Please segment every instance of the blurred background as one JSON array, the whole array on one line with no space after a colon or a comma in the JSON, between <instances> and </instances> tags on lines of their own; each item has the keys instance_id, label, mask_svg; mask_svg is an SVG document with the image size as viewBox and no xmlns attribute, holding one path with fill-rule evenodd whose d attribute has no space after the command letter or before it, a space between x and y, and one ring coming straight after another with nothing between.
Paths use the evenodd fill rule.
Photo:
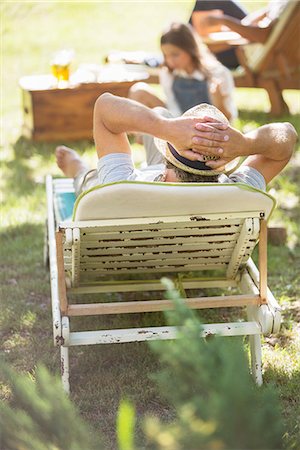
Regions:
<instances>
[{"instance_id":1,"label":"blurred background","mask_svg":"<svg viewBox=\"0 0 300 450\"><path fill-rule=\"evenodd\" d=\"M58 350L53 348L52 340L49 275L43 264L43 247L46 201L44 181L47 173L62 176L55 163L54 152L57 143L75 147L91 165L97 164L92 140L45 142L34 142L21 136L23 117L22 92L18 83L21 77L32 75L50 75L53 56L59 49L68 48L75 50L71 66L71 75L83 64L103 64L105 57L112 51L143 51L159 53L159 40L162 30L172 21L188 22L195 0L177 1L140 1L113 1L91 2L60 1L18 2L2 1L1 6L1 64L1 114L2 118L1 157L2 168L0 182L2 202L0 240L2 272L0 276L3 308L1 323L4 353L8 362L20 372L34 373L37 362L42 362L54 373L59 373ZM285 448L300 448L299 416L300 412L299 386L300 380L299 351L300 287L300 228L300 152L298 146L293 159L283 173L272 182L268 191L277 199L278 206L269 225L283 227L287 235L278 245L269 245L269 284L283 308L284 322L280 335L264 340L263 353L265 380L277 384L285 425ZM127 393L137 406L138 414L143 414L146 407L166 420L174 414L145 374L157 369L157 362L146 347L133 345L129 347L88 349L71 354L74 392L73 397L83 416L106 434L107 448L113 448L115 417L121 396ZM270 106L265 90L238 88L234 93L239 112L235 127L245 131L271 121L290 121L300 132L300 95L295 89L283 92L291 113L274 119L268 113ZM267 1L240 1L249 12L266 5ZM135 159L138 164L144 156L140 146L135 145ZM5 385L1 394L8 399L10 394ZM120 363L124 371L120 374ZM112 385L112 379L119 381Z\"/></svg>"},{"instance_id":2,"label":"blurred background","mask_svg":"<svg viewBox=\"0 0 300 450\"><path fill-rule=\"evenodd\" d=\"M23 75L44 74L51 73L50 64L55 52L64 48L71 48L75 51L70 72L75 72L81 64L103 64L105 56L114 50L120 51L137 50L151 52L159 52L159 40L162 30L172 21L188 22L194 4L194 0L168 2L162 1L140 1L130 2L125 1L81 2L42 2L2 2L2 53L3 71L2 75L3 97L2 107L5 142L17 137L21 126L22 118L20 91L18 87L19 80ZM251 95L247 97L247 109L268 110L266 95L263 91L261 96ZM296 99L291 92L287 90L285 97L293 113L299 112L299 97ZM263 1L241 1L248 11L259 9L267 3ZM243 107L244 91L237 96L238 105Z\"/></svg>"}]
</instances>

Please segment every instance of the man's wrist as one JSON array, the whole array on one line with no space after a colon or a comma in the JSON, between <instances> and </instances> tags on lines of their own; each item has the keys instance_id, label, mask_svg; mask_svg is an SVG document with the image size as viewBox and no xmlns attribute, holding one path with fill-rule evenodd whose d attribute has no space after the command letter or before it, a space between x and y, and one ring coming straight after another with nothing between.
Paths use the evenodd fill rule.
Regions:
<instances>
[{"instance_id":1,"label":"man's wrist","mask_svg":"<svg viewBox=\"0 0 300 450\"><path fill-rule=\"evenodd\" d=\"M255 139L251 136L243 135L244 137L244 144L242 149L241 150L241 156L249 156L258 153L257 150L257 148L255 148Z\"/></svg>"},{"instance_id":2,"label":"man's wrist","mask_svg":"<svg viewBox=\"0 0 300 450\"><path fill-rule=\"evenodd\" d=\"M158 115L157 120L156 127L157 125L157 131L156 135L160 138L167 141L171 141L172 140L173 132L173 119L164 117L160 115Z\"/></svg>"}]
</instances>

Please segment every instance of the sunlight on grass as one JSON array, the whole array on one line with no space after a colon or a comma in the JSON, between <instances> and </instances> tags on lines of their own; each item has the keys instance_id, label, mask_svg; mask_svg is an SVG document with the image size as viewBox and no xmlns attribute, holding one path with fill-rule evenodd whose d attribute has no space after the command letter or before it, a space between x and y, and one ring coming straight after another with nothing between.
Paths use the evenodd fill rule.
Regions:
<instances>
[{"instance_id":1,"label":"sunlight on grass","mask_svg":"<svg viewBox=\"0 0 300 450\"><path fill-rule=\"evenodd\" d=\"M291 378L300 371L300 341L299 330L291 329L290 330L284 329L280 334L278 338L278 342L273 346L264 346L263 350L264 362L266 368L271 367L272 371L276 371L280 377L284 378ZM281 341L288 341L288 346L283 346Z\"/></svg>"},{"instance_id":2,"label":"sunlight on grass","mask_svg":"<svg viewBox=\"0 0 300 450\"><path fill-rule=\"evenodd\" d=\"M21 327L22 327L28 330L28 331L32 329L37 319L37 314L31 311L26 311L26 312L20 319L20 323Z\"/></svg>"},{"instance_id":3,"label":"sunlight on grass","mask_svg":"<svg viewBox=\"0 0 300 450\"><path fill-rule=\"evenodd\" d=\"M63 47L71 47L75 49L74 72L81 63L103 63L103 57L113 50L137 50L158 51L160 32L170 20L188 20L194 0L172 2L162 1L154 3L141 0L137 2L31 2L3 2L3 60L4 64L2 113L4 134L1 151L2 173L0 179L2 205L0 238L2 270L0 274L2 308L1 327L4 339L4 353L9 362L21 372L33 372L38 361L43 361L54 372L59 372L59 351L53 347L50 299L49 273L43 266L43 242L46 205L44 180L47 174L62 176L55 162L54 152L56 145L63 144L75 148L91 168L95 167L97 158L93 143L89 141L67 142L32 142L21 137L22 115L21 105L22 99L18 81L24 75L49 73L52 53ZM283 173L271 183L269 192L276 198L278 205L269 225L283 225L288 231L288 246L269 246L269 285L283 308L283 326L279 335L265 338L263 350L266 383L275 383L279 389L283 414L286 421L286 435L285 448L294 450L300 446L300 431L295 427L299 416L300 350L299 331L300 309L299 301L300 231L300 153L298 144L294 157ZM106 346L71 351L73 383L75 387L73 398L86 418L98 428L104 428L107 449L111 449L115 440L115 421L120 398L126 394L137 406L139 421L147 409L167 420L174 414L148 377L148 373L158 371L159 363L145 344L124 344L121 348ZM234 93L239 112L236 127L245 132L271 121L290 121L300 133L300 94L296 91L284 91L284 96L292 114L274 119L270 117L268 96L263 89L238 89ZM141 145L133 144L133 156L137 167L144 161L145 153ZM255 10L267 2L244 2L248 10ZM10 396L5 385L1 389L3 398ZM147 318L133 317L137 320L147 327ZM97 325L95 320L84 318L91 321L91 328ZM155 89L161 93L161 89L156 85Z\"/></svg>"},{"instance_id":4,"label":"sunlight on grass","mask_svg":"<svg viewBox=\"0 0 300 450\"><path fill-rule=\"evenodd\" d=\"M239 109L244 109L248 111L260 111L268 113L269 109L269 105L268 96L264 89L239 88L235 90L235 101ZM288 105L290 110L291 114L300 114L300 93L296 90L285 90L284 93L284 98Z\"/></svg>"},{"instance_id":5,"label":"sunlight on grass","mask_svg":"<svg viewBox=\"0 0 300 450\"><path fill-rule=\"evenodd\" d=\"M44 185L40 191L35 193L36 195L29 194L20 198L16 198L12 193L7 196L7 203L2 208L2 222L1 227L3 230L7 227L16 226L21 224L30 223L44 223L45 219L46 210L45 201L45 191Z\"/></svg>"}]
</instances>

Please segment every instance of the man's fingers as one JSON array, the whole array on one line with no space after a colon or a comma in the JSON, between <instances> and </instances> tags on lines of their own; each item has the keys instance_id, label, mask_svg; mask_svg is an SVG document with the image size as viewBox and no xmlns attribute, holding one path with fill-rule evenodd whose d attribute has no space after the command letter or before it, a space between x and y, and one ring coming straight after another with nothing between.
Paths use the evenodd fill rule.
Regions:
<instances>
[{"instance_id":1,"label":"man's fingers","mask_svg":"<svg viewBox=\"0 0 300 450\"><path fill-rule=\"evenodd\" d=\"M219 120L218 120L215 118L209 116L205 116L204 115L203 120L207 122L224 123L222 122Z\"/></svg>"},{"instance_id":2,"label":"man's fingers","mask_svg":"<svg viewBox=\"0 0 300 450\"><path fill-rule=\"evenodd\" d=\"M208 149L216 147L220 147L222 144L222 142L225 142L224 137L225 136L220 136L216 133L212 132L213 133L206 133L205 136L203 135L194 136L192 139L192 144L193 144L198 147L205 147Z\"/></svg>"},{"instance_id":3,"label":"man's fingers","mask_svg":"<svg viewBox=\"0 0 300 450\"><path fill-rule=\"evenodd\" d=\"M228 127L228 125L220 122L203 122L199 123L196 123L195 126L196 129L202 131L208 131L214 129L222 130L226 130Z\"/></svg>"},{"instance_id":4,"label":"man's fingers","mask_svg":"<svg viewBox=\"0 0 300 450\"><path fill-rule=\"evenodd\" d=\"M205 146L199 145L201 146L196 145L198 146L193 146L192 149L193 152L200 153L207 156L218 156L218 157L222 156L224 151L222 148L218 147L207 148L207 146Z\"/></svg>"},{"instance_id":5,"label":"man's fingers","mask_svg":"<svg viewBox=\"0 0 300 450\"><path fill-rule=\"evenodd\" d=\"M212 117L206 116L202 116L204 117L192 117L193 120L199 122L218 122L223 123L218 120Z\"/></svg>"},{"instance_id":6,"label":"man's fingers","mask_svg":"<svg viewBox=\"0 0 300 450\"><path fill-rule=\"evenodd\" d=\"M217 169L223 166L225 166L228 161L224 159L220 159L212 161L207 161L205 164L212 169Z\"/></svg>"},{"instance_id":7,"label":"man's fingers","mask_svg":"<svg viewBox=\"0 0 300 450\"><path fill-rule=\"evenodd\" d=\"M200 133L196 135L192 138L192 142L196 144L205 145L210 148L211 147L219 146L220 142L226 142L229 140L229 136L226 132L225 134L214 129L212 130L202 130L201 135Z\"/></svg>"},{"instance_id":8,"label":"man's fingers","mask_svg":"<svg viewBox=\"0 0 300 450\"><path fill-rule=\"evenodd\" d=\"M179 152L181 156L182 156L192 161L202 161L202 158L200 154L196 152L191 149L187 149L189 150L182 150Z\"/></svg>"}]
</instances>

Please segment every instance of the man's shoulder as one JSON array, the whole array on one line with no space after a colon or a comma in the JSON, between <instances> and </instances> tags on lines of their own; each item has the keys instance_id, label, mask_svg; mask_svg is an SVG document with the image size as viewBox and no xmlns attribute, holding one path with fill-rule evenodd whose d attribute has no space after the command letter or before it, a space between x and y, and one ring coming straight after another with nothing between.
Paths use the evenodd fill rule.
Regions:
<instances>
[{"instance_id":1,"label":"man's shoulder","mask_svg":"<svg viewBox=\"0 0 300 450\"><path fill-rule=\"evenodd\" d=\"M266 190L266 183L263 176L259 171L254 168L250 166L245 165L240 167L234 172L228 176L224 174L220 175L219 180L220 183L243 183L258 189L262 190Z\"/></svg>"}]
</instances>

